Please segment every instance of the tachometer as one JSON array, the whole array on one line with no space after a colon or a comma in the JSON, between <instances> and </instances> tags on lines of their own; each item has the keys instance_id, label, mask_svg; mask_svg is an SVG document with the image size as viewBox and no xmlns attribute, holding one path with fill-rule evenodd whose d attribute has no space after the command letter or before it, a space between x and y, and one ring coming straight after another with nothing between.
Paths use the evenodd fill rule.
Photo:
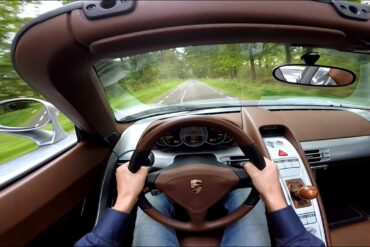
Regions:
<instances>
[{"instance_id":1,"label":"tachometer","mask_svg":"<svg viewBox=\"0 0 370 247\"><path fill-rule=\"evenodd\" d=\"M182 144L181 140L177 131L173 131L166 133L163 137L163 142L168 146L173 147L177 147L181 145Z\"/></svg>"},{"instance_id":2,"label":"tachometer","mask_svg":"<svg viewBox=\"0 0 370 247\"><path fill-rule=\"evenodd\" d=\"M211 145L217 145L223 142L225 142L224 141L226 137L226 133L216 128L210 127L208 129L208 137L206 141L206 143L210 144Z\"/></svg>"},{"instance_id":3,"label":"tachometer","mask_svg":"<svg viewBox=\"0 0 370 247\"><path fill-rule=\"evenodd\" d=\"M157 145L163 147L168 145L164 142L164 141L163 137L160 137L156 142Z\"/></svg>"},{"instance_id":4,"label":"tachometer","mask_svg":"<svg viewBox=\"0 0 370 247\"><path fill-rule=\"evenodd\" d=\"M180 132L180 137L182 142L186 145L190 147L198 147L205 143L206 139L207 141L208 133L207 128L203 127L195 126L192 127L182 128Z\"/></svg>"},{"instance_id":5,"label":"tachometer","mask_svg":"<svg viewBox=\"0 0 370 247\"><path fill-rule=\"evenodd\" d=\"M231 135L227 134L226 135L226 136L224 140L223 139L223 143L232 143L230 142L234 141L234 139Z\"/></svg>"}]
</instances>

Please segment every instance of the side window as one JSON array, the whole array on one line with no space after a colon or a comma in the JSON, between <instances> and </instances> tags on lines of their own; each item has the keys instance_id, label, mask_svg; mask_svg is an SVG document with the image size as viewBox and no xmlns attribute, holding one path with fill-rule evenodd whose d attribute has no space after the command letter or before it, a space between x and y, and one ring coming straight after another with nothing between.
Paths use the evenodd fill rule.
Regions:
<instances>
[{"instance_id":1,"label":"side window","mask_svg":"<svg viewBox=\"0 0 370 247\"><path fill-rule=\"evenodd\" d=\"M77 141L74 125L66 116L61 113L52 105L44 100L40 94L29 87L18 75L15 71L11 62L10 46L15 35L21 27L35 17L43 13L59 7L66 1L0 1L0 111L0 187L8 181L18 176L22 173L39 165L61 153Z\"/></svg>"},{"instance_id":2,"label":"side window","mask_svg":"<svg viewBox=\"0 0 370 247\"><path fill-rule=\"evenodd\" d=\"M55 144L70 135L74 135L74 125L67 117L59 112L54 106L47 102L34 98L13 98L0 102L0 165L6 163L32 151L40 147L44 147Z\"/></svg>"}]
</instances>

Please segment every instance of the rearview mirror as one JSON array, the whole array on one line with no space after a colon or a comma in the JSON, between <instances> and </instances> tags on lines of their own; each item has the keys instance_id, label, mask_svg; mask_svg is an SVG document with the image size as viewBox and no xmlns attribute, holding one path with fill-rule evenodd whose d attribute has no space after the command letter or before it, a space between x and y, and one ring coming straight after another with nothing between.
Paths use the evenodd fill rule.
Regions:
<instances>
[{"instance_id":1,"label":"rearview mirror","mask_svg":"<svg viewBox=\"0 0 370 247\"><path fill-rule=\"evenodd\" d=\"M356 75L352 72L346 69L328 66L312 65L297 65L291 64L289 65L283 65L278 67L273 70L273 75L277 80L288 83L294 84L316 86L335 87L346 86L352 84L356 79Z\"/></svg>"}]
</instances>

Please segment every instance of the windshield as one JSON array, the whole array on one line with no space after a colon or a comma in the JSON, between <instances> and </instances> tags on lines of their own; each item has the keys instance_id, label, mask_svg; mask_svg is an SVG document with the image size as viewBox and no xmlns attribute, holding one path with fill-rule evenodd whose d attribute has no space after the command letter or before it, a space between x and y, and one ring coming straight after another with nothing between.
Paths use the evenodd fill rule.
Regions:
<instances>
[{"instance_id":1,"label":"windshield","mask_svg":"<svg viewBox=\"0 0 370 247\"><path fill-rule=\"evenodd\" d=\"M291 45L264 43L244 43L240 44L229 44L181 47L127 57L104 60L94 66L117 120L125 121L157 114L186 110L216 107L241 106L293 106L291 105L313 106L367 108L370 104L370 67L368 55L318 48L289 46ZM320 58L316 64L340 67L353 71L357 79L352 85L341 87L316 87L283 83L274 79L272 72L275 67L284 64L304 64L300 57L308 52L319 52Z\"/></svg>"}]
</instances>

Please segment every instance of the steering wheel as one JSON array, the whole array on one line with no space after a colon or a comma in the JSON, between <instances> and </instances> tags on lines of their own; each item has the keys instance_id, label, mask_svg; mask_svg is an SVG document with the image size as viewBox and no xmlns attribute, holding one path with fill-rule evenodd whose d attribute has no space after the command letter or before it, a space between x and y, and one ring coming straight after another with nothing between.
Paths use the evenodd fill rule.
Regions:
<instances>
[{"instance_id":1,"label":"steering wheel","mask_svg":"<svg viewBox=\"0 0 370 247\"><path fill-rule=\"evenodd\" d=\"M149 172L146 181L146 187L153 189L157 189L162 192L175 202L186 210L189 216L190 220L186 222L181 221L167 217L154 208L146 198L144 191L140 194L138 202L139 207L148 215L155 220L165 225L181 231L206 231L224 227L239 219L252 210L259 200L259 195L256 189L252 186L251 180L242 167L238 168L225 165L219 162L215 158L199 157L189 157L184 159L175 159L173 163L169 166L160 170ZM239 146L242 151L257 168L261 170L265 167L265 162L262 154L252 140L238 127L232 123L222 119L208 116L193 116L189 117L176 118L148 129L140 139L130 161L129 170L135 174L145 162L149 155L154 145L156 140L170 130L193 126L207 126L216 128L225 132L234 137ZM215 204L233 189L251 187L251 192L244 202L239 208L227 215L218 219L211 221L206 221L206 215L209 208Z\"/></svg>"}]
</instances>

